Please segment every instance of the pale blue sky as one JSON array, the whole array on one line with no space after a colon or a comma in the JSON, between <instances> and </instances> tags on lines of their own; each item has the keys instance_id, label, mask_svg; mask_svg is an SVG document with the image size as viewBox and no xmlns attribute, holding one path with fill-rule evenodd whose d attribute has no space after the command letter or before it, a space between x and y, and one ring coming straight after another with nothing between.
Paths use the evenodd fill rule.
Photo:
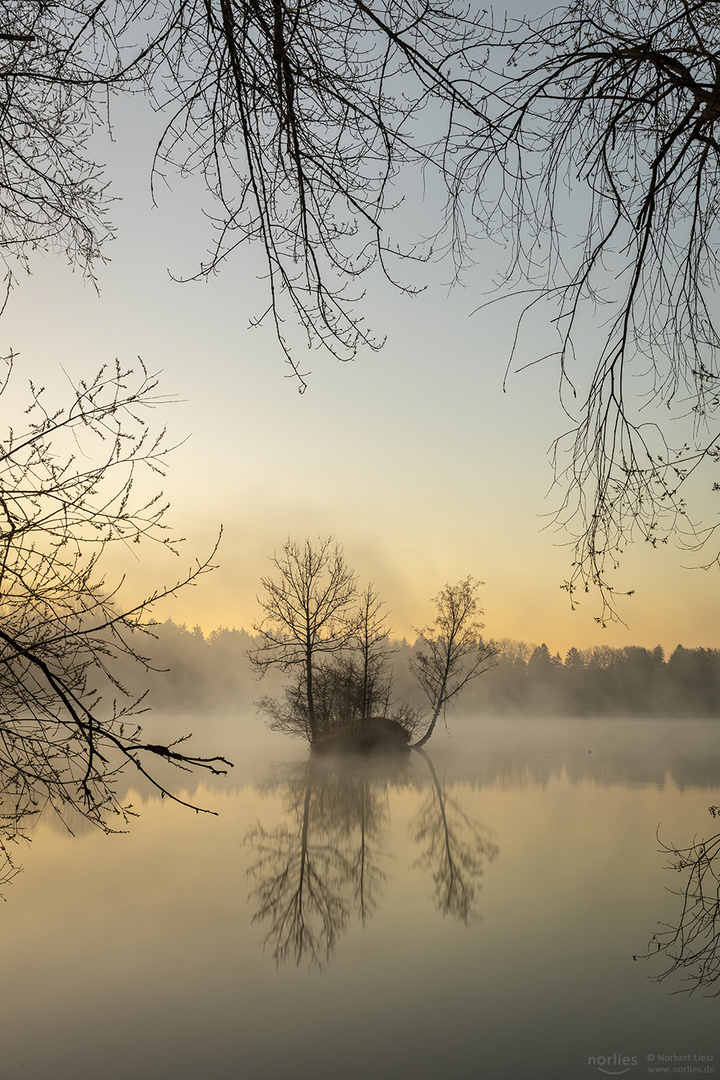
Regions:
<instances>
[{"instance_id":1,"label":"pale blue sky","mask_svg":"<svg viewBox=\"0 0 720 1080\"><path fill-rule=\"evenodd\" d=\"M547 642L552 650L594 644L720 645L716 574L683 571L680 564L694 561L669 548L655 553L646 544L628 553L618 580L636 593L621 610L630 626L601 631L592 620L599 607L591 597L572 615L561 585L571 558L563 535L542 527L556 504L546 450L568 424L557 404L555 371L541 366L512 377L503 393L503 377L514 327L513 306L494 306L470 318L491 276L496 252L490 244L482 253L483 261L452 294L443 285L445 268L428 272L429 288L413 300L372 282L367 307L368 321L389 340L380 354L367 353L345 366L319 353L309 354L310 389L301 397L286 370L270 329L248 330L248 320L265 305L258 252L242 251L209 283L181 285L171 281L167 271L189 271L203 249L202 219L180 180L153 210L147 180L148 123L138 102L119 118L108 167L119 202L112 209L120 236L107 250L112 262L99 269L100 295L59 259L37 255L32 277L21 281L2 323L3 348L20 352L17 374L53 382L61 364L74 378L86 375L105 361L142 356L150 371L162 370L162 389L183 401L158 413L158 426L168 425L173 439L192 438L175 453L166 485L178 531L189 537L182 565L207 551L221 522L226 527L220 569L197 588L158 610L158 615L205 626L249 626L257 615L254 598L269 555L287 539L335 533L363 581L373 579L390 606L396 632L407 635L431 616L430 598L446 582L470 573L486 582L482 597L488 634ZM168 579L181 567L151 552L122 566L136 592ZM532 328L533 345L549 337L541 322Z\"/></svg>"}]
</instances>

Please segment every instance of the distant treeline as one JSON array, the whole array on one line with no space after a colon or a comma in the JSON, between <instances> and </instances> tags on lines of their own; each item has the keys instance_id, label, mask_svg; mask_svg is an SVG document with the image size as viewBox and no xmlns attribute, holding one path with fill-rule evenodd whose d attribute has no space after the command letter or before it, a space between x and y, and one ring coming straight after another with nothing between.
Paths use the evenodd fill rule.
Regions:
<instances>
[{"instance_id":1,"label":"distant treeline","mask_svg":"<svg viewBox=\"0 0 720 1080\"><path fill-rule=\"evenodd\" d=\"M545 644L536 647L522 642L502 640L494 667L466 688L457 708L463 713L522 715L587 715L720 717L720 650L677 647L668 658L660 646L650 650L641 647L570 649L565 657L553 655ZM136 666L119 673L122 681L132 693L139 694L148 688L148 704L159 709L178 711L253 710L254 702L263 695L278 693L286 678L280 673L270 674L259 683L246 655L256 642L253 636L243 630L220 628L205 636L199 627L189 629L169 621L157 626L154 637L147 639L142 650L156 669L146 674ZM399 699L424 704L408 667L414 646L404 640L394 645L394 691Z\"/></svg>"},{"instance_id":2,"label":"distant treeline","mask_svg":"<svg viewBox=\"0 0 720 1080\"><path fill-rule=\"evenodd\" d=\"M679 644L667 659L661 646L652 649L630 646L617 649L606 646L597 646L586 650L570 649L563 660L559 654L552 655L545 644L536 647L504 640L496 667L480 680L474 703L480 709L531 715L558 714L562 715L685 716L701 717L720 716L720 649L687 649Z\"/></svg>"}]
</instances>

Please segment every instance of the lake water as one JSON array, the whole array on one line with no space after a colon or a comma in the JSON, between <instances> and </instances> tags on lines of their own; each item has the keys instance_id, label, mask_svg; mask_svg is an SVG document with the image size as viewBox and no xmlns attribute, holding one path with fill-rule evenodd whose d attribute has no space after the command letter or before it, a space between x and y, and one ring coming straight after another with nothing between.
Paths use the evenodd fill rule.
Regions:
<instances>
[{"instance_id":1,"label":"lake water","mask_svg":"<svg viewBox=\"0 0 720 1080\"><path fill-rule=\"evenodd\" d=\"M677 928L691 868L672 870L660 842L684 847L720 832L708 808L720 803L720 724L712 721L583 720L481 721L453 717L451 739L444 731L406 762L372 762L363 767L310 763L302 745L257 733L257 720L204 721L203 749L230 751L238 765L228 780L184 790L220 816L199 815L145 793L128 793L140 815L128 834L108 836L81 827L73 838L46 814L21 857L25 870L6 886L0 912L0 969L2 973L0 1080L236 1079L337 1080L344 1078L578 1078L613 1075L720 1075L720 988L712 978L720 919L707 915L690 946L699 957L656 982L672 961L651 939L666 924ZM690 979L705 958L708 982L689 995ZM712 860L703 881L706 893L718 898Z\"/></svg>"}]
</instances>

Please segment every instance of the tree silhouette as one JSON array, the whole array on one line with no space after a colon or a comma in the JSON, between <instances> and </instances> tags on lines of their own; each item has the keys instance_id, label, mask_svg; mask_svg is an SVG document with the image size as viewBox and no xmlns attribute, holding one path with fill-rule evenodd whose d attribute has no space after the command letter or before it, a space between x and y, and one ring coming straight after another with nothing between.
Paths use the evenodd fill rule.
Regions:
<instances>
[{"instance_id":1,"label":"tree silhouette","mask_svg":"<svg viewBox=\"0 0 720 1080\"><path fill-rule=\"evenodd\" d=\"M487 669L498 647L481 639L476 593L480 583L469 577L455 586L447 585L436 598L436 623L419 632L421 647L414 652L410 665L433 710L428 723L421 710L407 702L392 700L392 680L388 662L390 651L381 602L372 584L365 591L356 610L356 580L340 548L330 536L314 546L309 539L301 545L289 539L281 556L272 557L279 574L274 578L263 578L264 596L259 600L265 616L255 627L260 642L247 655L262 675L273 666L294 673L294 679L279 698L263 697L258 703L274 730L303 735L311 745L364 750L377 745L407 749L408 739L425 723L427 729L415 746L423 746L430 738L441 713L464 687Z\"/></svg>"},{"instance_id":2,"label":"tree silhouette","mask_svg":"<svg viewBox=\"0 0 720 1080\"><path fill-rule=\"evenodd\" d=\"M311 741L316 739L320 731L316 707L314 682L318 658L339 653L347 647L355 631L350 609L356 597L355 575L347 565L342 551L331 536L314 545L307 539L301 546L288 538L281 555L272 558L278 575L261 579L264 592L260 602L265 617L254 628L261 638L259 646L249 652L251 662L263 673L270 666L278 666L282 670L296 669L300 672L297 685L292 689L291 712L296 721L300 718Z\"/></svg>"},{"instance_id":3,"label":"tree silhouette","mask_svg":"<svg viewBox=\"0 0 720 1080\"><path fill-rule=\"evenodd\" d=\"M103 260L103 244L114 235L107 217L109 198L102 168L92 155L92 133L107 122L107 87L119 74L121 64L118 50L119 8L80 0L2 0L0 7L0 99L2 103L2 152L0 156L0 182L3 194L0 222L0 254L12 281L14 266L28 267L30 253L38 248L61 252L86 275L93 276L97 264Z\"/></svg>"},{"instance_id":4,"label":"tree silhouette","mask_svg":"<svg viewBox=\"0 0 720 1080\"><path fill-rule=\"evenodd\" d=\"M128 696L114 673L120 662L133 661L148 670L150 662L139 649L151 632L151 612L156 601L173 594L211 569L214 552L172 585L123 607L119 595L122 582L110 588L103 573L103 558L111 547L157 543L174 546L165 522L167 506L160 495L135 496L145 483L141 473L162 474L170 446L147 425L146 413L164 400L157 393L157 382L142 366L137 370L101 369L93 380L71 388L67 405L54 409L43 390L30 384L23 429L11 429L0 445L0 766L17 815L47 798L59 813L70 806L102 828L125 813L116 795L116 779L127 767L139 772L163 794L182 802L171 790L162 762L181 769L200 768L216 773L227 771L225 759L192 756L180 746L184 738L165 746L146 742L136 718L142 711L141 701ZM13 366L9 359L0 391L6 393Z\"/></svg>"},{"instance_id":5,"label":"tree silhouette","mask_svg":"<svg viewBox=\"0 0 720 1080\"><path fill-rule=\"evenodd\" d=\"M431 736L440 715L445 715L448 703L471 681L487 670L498 649L494 642L485 642L481 635L482 625L476 618L482 614L476 596L480 583L469 577L455 585L448 585L435 597L436 617L432 625L419 630L420 650L412 657L411 668L431 706L432 714L425 733L414 745L417 749L425 745Z\"/></svg>"},{"instance_id":6,"label":"tree silhouette","mask_svg":"<svg viewBox=\"0 0 720 1080\"><path fill-rule=\"evenodd\" d=\"M534 334L540 312L553 319L559 335L555 354L562 400L571 419L570 431L556 443L555 466L567 489L558 519L576 533L575 560L566 586L573 598L593 584L600 587L605 607L598 621L614 617L613 573L626 543L637 535L655 546L677 529L690 526L682 492L685 481L704 460L717 458L716 416L719 346L714 297L718 279L718 207L715 193L720 168L717 4L676 0L655 4L640 0L580 0L535 18L503 23L491 55L491 88L498 102L496 124L471 136L466 181L475 193L473 209L481 230L507 241L506 287L523 289ZM668 418L692 417L679 438Z\"/></svg>"},{"instance_id":7,"label":"tree silhouette","mask_svg":"<svg viewBox=\"0 0 720 1080\"><path fill-rule=\"evenodd\" d=\"M366 722L372 715L386 715L390 704L391 682L388 671L389 657L394 650L389 646L389 630L387 626L387 617L383 610L385 606L373 585L369 584L361 597L355 633L355 642L360 660L362 687L362 693L360 709L362 723Z\"/></svg>"},{"instance_id":8,"label":"tree silhouette","mask_svg":"<svg viewBox=\"0 0 720 1080\"><path fill-rule=\"evenodd\" d=\"M399 244L388 239L389 220L398 208L397 179L425 168L442 176L451 169L441 147L465 135L458 116L464 112L482 119L473 99L472 56L482 35L482 19L448 0L434 0L419 11L411 0L341 0L333 4L207 0L41 0L37 3L1 0L0 73L5 82L4 154L0 163L17 223L14 237L20 245L63 243L71 256L89 264L97 260L108 229L101 224L108 200L101 169L93 158L90 134L108 126L107 104L122 93L145 93L165 123L150 168L154 194L170 174L199 177L209 199L206 215L212 229L208 256L195 273L206 277L249 243L265 255L268 307L256 321L269 318L301 388L305 380L283 328L288 315L301 324L310 343L320 343L345 360L353 357L359 345L378 346L358 313L359 281L376 266L396 286L398 264L428 256L430 241Z\"/></svg>"}]
</instances>

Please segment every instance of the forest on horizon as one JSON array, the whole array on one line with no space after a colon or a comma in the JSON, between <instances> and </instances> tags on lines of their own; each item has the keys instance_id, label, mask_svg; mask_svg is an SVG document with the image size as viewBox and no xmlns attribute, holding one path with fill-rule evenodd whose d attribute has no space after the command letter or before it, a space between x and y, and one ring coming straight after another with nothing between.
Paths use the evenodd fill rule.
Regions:
<instances>
[{"instance_id":1,"label":"forest on horizon","mask_svg":"<svg viewBox=\"0 0 720 1080\"><path fill-rule=\"evenodd\" d=\"M662 648L596 646L586 649L570 648L564 658L547 647L503 638L492 667L466 688L456 707L458 714L543 716L552 715L579 716L720 717L720 649L686 648L679 644L668 657ZM147 691L146 705L160 710L216 712L229 709L255 713L255 702L265 695L277 693L287 682L287 676L277 670L259 680L246 654L258 641L249 631L221 627L209 633L168 620L156 626L141 650L152 666L148 673L135 664L117 672L119 683L136 697ZM410 670L410 661L419 644L403 640L391 642L394 692L397 700L420 705L423 698Z\"/></svg>"}]
</instances>

